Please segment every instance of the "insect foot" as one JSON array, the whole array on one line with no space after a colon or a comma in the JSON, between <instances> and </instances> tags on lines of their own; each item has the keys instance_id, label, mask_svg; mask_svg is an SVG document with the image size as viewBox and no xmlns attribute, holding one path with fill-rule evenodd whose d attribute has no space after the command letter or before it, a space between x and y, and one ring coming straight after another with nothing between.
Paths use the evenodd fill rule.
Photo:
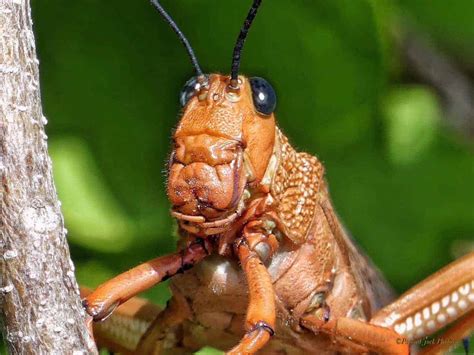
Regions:
<instances>
[{"instance_id":1,"label":"insect foot","mask_svg":"<svg viewBox=\"0 0 474 355\"><path fill-rule=\"evenodd\" d=\"M119 305L121 303L117 302L111 305L106 305L106 302L100 302L93 304L87 299L83 299L82 304L86 312L92 317L94 321L103 321L107 319Z\"/></svg>"},{"instance_id":2,"label":"insect foot","mask_svg":"<svg viewBox=\"0 0 474 355\"><path fill-rule=\"evenodd\" d=\"M247 352L253 350L252 347L255 347L254 343L260 343L267 342L269 338L275 334L273 327L267 323L263 321L259 321L248 331L242 340L241 343L226 353L226 355L237 355L253 353L254 352Z\"/></svg>"}]
</instances>

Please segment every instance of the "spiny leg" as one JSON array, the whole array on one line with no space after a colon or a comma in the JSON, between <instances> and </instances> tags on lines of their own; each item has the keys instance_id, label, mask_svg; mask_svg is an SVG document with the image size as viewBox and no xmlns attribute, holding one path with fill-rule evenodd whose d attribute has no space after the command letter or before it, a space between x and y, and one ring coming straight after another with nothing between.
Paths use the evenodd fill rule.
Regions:
<instances>
[{"instance_id":1,"label":"spiny leg","mask_svg":"<svg viewBox=\"0 0 474 355\"><path fill-rule=\"evenodd\" d=\"M396 301L381 310L367 323L347 318L332 319L328 321L313 315L302 316L301 324L314 332L322 332L332 335L339 342L348 346L364 346L369 350L381 353L400 354L408 354L408 343L412 340L416 340L433 333L458 318L474 309L474 252L449 265L428 278L404 294ZM453 329L453 335L465 336L463 332ZM470 324L470 330L474 325ZM471 318L467 321L472 322Z\"/></svg>"},{"instance_id":2,"label":"spiny leg","mask_svg":"<svg viewBox=\"0 0 474 355\"><path fill-rule=\"evenodd\" d=\"M103 320L112 313L115 308L137 294L174 275L191 267L209 254L209 251L205 244L205 241L198 239L186 248L177 253L161 257L151 260L115 277L101 285L94 291L86 297L83 303L86 310L95 320Z\"/></svg>"},{"instance_id":3,"label":"spiny leg","mask_svg":"<svg viewBox=\"0 0 474 355\"><path fill-rule=\"evenodd\" d=\"M469 337L474 331L474 311L471 312L454 324L450 329L443 333L441 335L438 339L439 340L435 339L434 344L428 346L422 349L419 355L435 355L444 354L448 352L451 348L458 345L460 341L464 339ZM466 350L466 354L469 352Z\"/></svg>"},{"instance_id":4,"label":"spiny leg","mask_svg":"<svg viewBox=\"0 0 474 355\"><path fill-rule=\"evenodd\" d=\"M420 339L436 332L474 309L474 252L472 252L445 267L410 289L394 302L380 310L370 321L373 324L394 329L398 333L405 336L410 340Z\"/></svg>"},{"instance_id":5,"label":"spiny leg","mask_svg":"<svg viewBox=\"0 0 474 355\"><path fill-rule=\"evenodd\" d=\"M409 354L409 348L408 341L391 329L378 326L358 320L343 317L335 319L326 320L311 314L301 317L301 325L306 328L317 334L321 332L327 334L336 342L351 349L354 353L371 351L380 354L404 355Z\"/></svg>"},{"instance_id":6,"label":"spiny leg","mask_svg":"<svg viewBox=\"0 0 474 355\"><path fill-rule=\"evenodd\" d=\"M247 244L245 239L240 239L236 245L237 253L246 277L249 290L249 304L247 312L245 328L247 332L239 344L229 351L227 355L242 354L252 354L258 351L266 344L274 333L276 319L275 308L275 295L269 273L256 252L252 251Z\"/></svg>"}]
</instances>

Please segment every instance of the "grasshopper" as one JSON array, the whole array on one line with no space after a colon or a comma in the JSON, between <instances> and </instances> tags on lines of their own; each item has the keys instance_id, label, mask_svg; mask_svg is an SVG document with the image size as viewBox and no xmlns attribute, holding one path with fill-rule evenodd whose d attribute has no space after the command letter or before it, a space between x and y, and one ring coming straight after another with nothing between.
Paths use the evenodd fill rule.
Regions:
<instances>
[{"instance_id":1,"label":"grasshopper","mask_svg":"<svg viewBox=\"0 0 474 355\"><path fill-rule=\"evenodd\" d=\"M302 354L367 353L408 354L412 342L437 332L447 324L460 319L448 332L449 339L460 339L467 336L474 326L474 253L468 254L431 276L396 299L389 285L369 260L357 247L341 225L332 205L324 177L324 167L316 157L296 151L275 123L276 93L264 78L239 76L240 57L247 34L262 0L254 0L235 45L230 75L204 75L188 41L157 0L151 1L185 45L196 73L186 84L180 95L183 113L173 137L174 148L170 158L167 190L180 237L178 252L151 260L128 271L101 285L84 299L85 310L95 321L103 320L116 311L109 320L95 327L96 339L114 350L132 354L191 353L205 346L226 350L228 354ZM164 310L132 297L169 277L173 296ZM426 352L443 351L446 346L435 344Z\"/></svg>"}]
</instances>

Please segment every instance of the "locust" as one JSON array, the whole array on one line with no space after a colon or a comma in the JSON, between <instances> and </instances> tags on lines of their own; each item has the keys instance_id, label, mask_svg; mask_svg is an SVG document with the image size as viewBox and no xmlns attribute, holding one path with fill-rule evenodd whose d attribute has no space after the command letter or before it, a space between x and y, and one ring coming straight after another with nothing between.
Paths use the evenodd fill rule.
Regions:
<instances>
[{"instance_id":1,"label":"locust","mask_svg":"<svg viewBox=\"0 0 474 355\"><path fill-rule=\"evenodd\" d=\"M185 85L179 96L183 111L173 138L173 148L169 162L167 192L178 227L178 252L148 261L106 282L85 296L83 303L86 311L95 321L109 320L96 324L94 331L97 341L115 351L131 354L168 354L192 353L207 345L224 350L229 354L321 354L356 353L409 354L411 343L434 333L455 322L445 336L452 340L466 338L474 327L474 253L468 254L429 277L398 298L379 271L357 246L341 224L329 196L323 165L316 157L293 148L275 121L276 94L270 83L262 78L239 75L240 59L245 40L262 0L254 0L239 34L233 53L230 75L204 74L187 39L158 1L152 0L153 4L184 44L196 73ZM169 277L172 297L164 310L134 296ZM427 353L443 352L452 342L423 349Z\"/></svg>"}]
</instances>

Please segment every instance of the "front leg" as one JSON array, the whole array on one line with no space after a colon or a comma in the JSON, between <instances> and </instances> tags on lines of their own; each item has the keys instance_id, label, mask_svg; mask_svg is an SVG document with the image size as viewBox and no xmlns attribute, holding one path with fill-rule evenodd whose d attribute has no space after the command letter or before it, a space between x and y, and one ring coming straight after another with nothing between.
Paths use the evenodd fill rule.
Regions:
<instances>
[{"instance_id":1,"label":"front leg","mask_svg":"<svg viewBox=\"0 0 474 355\"><path fill-rule=\"evenodd\" d=\"M92 316L96 321L105 319L112 313L115 308L129 299L153 286L158 283L170 277L191 267L210 253L203 240L198 239L181 251L177 253L153 259L117 276L101 285L84 299L83 304L88 314Z\"/></svg>"},{"instance_id":2,"label":"front leg","mask_svg":"<svg viewBox=\"0 0 474 355\"><path fill-rule=\"evenodd\" d=\"M249 290L249 304L247 312L245 328L247 332L239 344L229 351L226 355L247 354L253 354L262 348L269 340L274 333L276 319L275 308L275 294L270 276L266 268L257 253L250 248L245 237L237 241L236 246L236 251L245 274Z\"/></svg>"}]
</instances>

